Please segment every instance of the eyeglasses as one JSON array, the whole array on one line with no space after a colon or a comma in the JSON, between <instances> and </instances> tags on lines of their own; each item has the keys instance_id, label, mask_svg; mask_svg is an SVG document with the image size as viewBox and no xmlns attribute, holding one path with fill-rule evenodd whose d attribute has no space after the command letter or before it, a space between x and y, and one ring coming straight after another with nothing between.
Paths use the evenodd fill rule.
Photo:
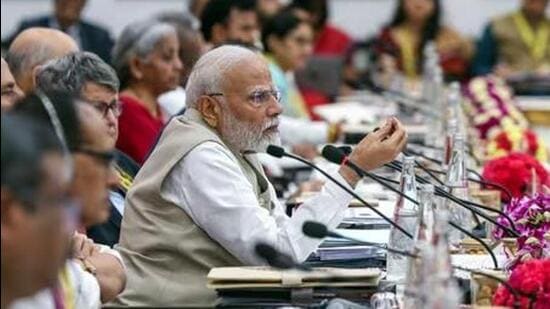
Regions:
<instances>
[{"instance_id":1,"label":"eyeglasses","mask_svg":"<svg viewBox=\"0 0 550 309\"><path fill-rule=\"evenodd\" d=\"M117 101L118 102L113 102L109 104L107 104L99 102L93 102L91 103L94 108L104 117L108 117L107 116L110 109L115 117L119 117L120 116L122 111L122 107L121 103Z\"/></svg>"},{"instance_id":2,"label":"eyeglasses","mask_svg":"<svg viewBox=\"0 0 550 309\"><path fill-rule=\"evenodd\" d=\"M273 98L278 102L282 101L281 100L281 92L275 89L270 89L272 90L256 90L250 93L247 97L248 101L257 106L262 106L268 104L271 100L271 98ZM210 96L224 96L224 94L222 93L213 93L209 94L206 95Z\"/></svg>"},{"instance_id":3,"label":"eyeglasses","mask_svg":"<svg viewBox=\"0 0 550 309\"><path fill-rule=\"evenodd\" d=\"M79 147L72 150L72 152L79 153L81 153L95 158L100 161L107 167L109 167L113 165L115 161L116 155L115 151L108 151L102 152L85 148L83 148Z\"/></svg>"}]
</instances>

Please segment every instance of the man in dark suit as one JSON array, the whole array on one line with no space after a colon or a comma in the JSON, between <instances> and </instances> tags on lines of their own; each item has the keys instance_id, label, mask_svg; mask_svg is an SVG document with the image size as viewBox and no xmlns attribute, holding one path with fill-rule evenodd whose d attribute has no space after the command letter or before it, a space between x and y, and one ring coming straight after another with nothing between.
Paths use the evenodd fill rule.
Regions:
<instances>
[{"instance_id":1,"label":"man in dark suit","mask_svg":"<svg viewBox=\"0 0 550 309\"><path fill-rule=\"evenodd\" d=\"M2 43L3 48L9 46L16 35L27 28L36 27L45 27L58 29L70 35L77 43L81 50L89 51L95 53L108 63L110 62L110 54L114 43L108 31L101 27L88 22L81 19L81 13L86 3L86 0L53 0L54 4L54 11L52 15L36 17L22 22L12 36Z\"/></svg>"}]
</instances>

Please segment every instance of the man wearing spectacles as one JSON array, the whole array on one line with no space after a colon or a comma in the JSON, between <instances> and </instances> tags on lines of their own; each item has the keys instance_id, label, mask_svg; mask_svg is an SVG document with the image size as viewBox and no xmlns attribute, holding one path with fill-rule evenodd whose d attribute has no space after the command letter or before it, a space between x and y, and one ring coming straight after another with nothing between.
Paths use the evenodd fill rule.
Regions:
<instances>
[{"instance_id":1,"label":"man wearing spectacles","mask_svg":"<svg viewBox=\"0 0 550 309\"><path fill-rule=\"evenodd\" d=\"M156 147L140 170L128 195L126 211L122 224L121 237L118 248L127 267L128 280L125 291L117 298L116 304L135 306L212 306L216 300L215 292L206 288L206 276L212 267L265 264L255 253L255 245L259 242L267 242L302 263L321 241L305 237L300 230L305 220L318 220L332 228L339 224L351 199L346 192L333 183L327 183L319 194L302 204L290 218L286 215L256 156L256 152L265 152L268 145L279 144L279 117L283 110L278 101L281 97L274 87L267 64L261 56L245 48L227 45L212 50L201 57L192 70L186 89L187 97L185 114L172 119L163 132ZM371 170L394 159L406 143L406 133L397 119L390 119L380 130L367 136L355 149L350 159L364 169ZM353 188L360 177L344 166L333 176Z\"/></svg>"},{"instance_id":2,"label":"man wearing spectacles","mask_svg":"<svg viewBox=\"0 0 550 309\"><path fill-rule=\"evenodd\" d=\"M100 58L94 54L87 52L76 52L49 62L43 66L37 76L37 86L45 91L58 90L67 91L95 108L101 115L108 128L110 144L113 148L118 138L118 117L120 116L122 107L118 99L119 80L112 68ZM115 167L119 180L119 184L109 192L109 200L111 205L109 218L107 222L92 227L88 230L88 234L95 242L111 246L118 243L120 228L120 224L124 210L124 199L133 179L139 168L135 162L123 153L116 151L115 156Z\"/></svg>"},{"instance_id":3,"label":"man wearing spectacles","mask_svg":"<svg viewBox=\"0 0 550 309\"><path fill-rule=\"evenodd\" d=\"M77 231L73 237L71 253L72 257L63 271L72 274L68 284L62 284L65 293L73 293L72 299L64 299L64 307L87 308L91 305L97 307L103 302L113 299L124 287L126 277L123 265L117 252L105 246L97 246L81 232L94 225L105 222L109 216L109 190L118 184L118 178L113 167L114 149L102 116L91 105L77 101L65 92L39 92L28 96L15 107L14 114L29 116L35 121L46 121L54 131L64 146L65 153L70 154L74 165L74 176L70 189L70 194L80 206L76 218ZM51 308L45 304L55 293L45 291L30 298L17 303L15 308L25 308L38 302L40 308ZM67 277L60 273L60 281ZM83 279L89 284L81 284Z\"/></svg>"},{"instance_id":4,"label":"man wearing spectacles","mask_svg":"<svg viewBox=\"0 0 550 309\"><path fill-rule=\"evenodd\" d=\"M55 283L56 276L66 259L68 244L70 224L66 219L66 207L72 174L72 167L63 155L61 146L51 131L44 125L25 118L11 116L2 116L1 123L1 238L2 277L1 282L1 308L7 308L16 299L28 296Z\"/></svg>"}]
</instances>

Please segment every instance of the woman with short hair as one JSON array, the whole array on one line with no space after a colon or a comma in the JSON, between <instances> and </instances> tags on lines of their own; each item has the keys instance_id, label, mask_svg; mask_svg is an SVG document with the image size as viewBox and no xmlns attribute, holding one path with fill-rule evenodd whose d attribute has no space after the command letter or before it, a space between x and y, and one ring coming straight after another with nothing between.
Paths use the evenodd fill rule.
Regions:
<instances>
[{"instance_id":1,"label":"woman with short hair","mask_svg":"<svg viewBox=\"0 0 550 309\"><path fill-rule=\"evenodd\" d=\"M154 20L148 20L131 24L125 28L113 50L113 64L119 76L122 90L120 96L122 111L119 121L120 134L117 143L117 148L128 155L141 165L154 144L166 120L158 103L158 97L165 92L175 89L179 84L182 68L182 63L178 56L179 44L176 29L170 24Z\"/></svg>"}]
</instances>

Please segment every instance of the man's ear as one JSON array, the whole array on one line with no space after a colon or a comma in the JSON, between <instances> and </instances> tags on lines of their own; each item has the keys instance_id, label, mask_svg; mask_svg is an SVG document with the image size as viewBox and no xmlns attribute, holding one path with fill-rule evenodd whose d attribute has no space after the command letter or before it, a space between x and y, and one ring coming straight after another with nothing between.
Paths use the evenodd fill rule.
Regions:
<instances>
[{"instance_id":1,"label":"man's ear","mask_svg":"<svg viewBox=\"0 0 550 309\"><path fill-rule=\"evenodd\" d=\"M197 105L197 108L201 115L204 121L211 127L217 129L220 125L219 121L221 118L221 108L218 102L212 98L207 96L201 96Z\"/></svg>"},{"instance_id":2,"label":"man's ear","mask_svg":"<svg viewBox=\"0 0 550 309\"><path fill-rule=\"evenodd\" d=\"M37 77L40 72L41 71L43 66L41 65L37 65L32 69L31 78L33 90L37 88Z\"/></svg>"},{"instance_id":3,"label":"man's ear","mask_svg":"<svg viewBox=\"0 0 550 309\"><path fill-rule=\"evenodd\" d=\"M11 238L11 232L14 226L18 224L20 215L19 207L15 207L16 200L12 193L4 188L1 188L1 206L0 210L1 234L2 243L6 239Z\"/></svg>"}]
</instances>

